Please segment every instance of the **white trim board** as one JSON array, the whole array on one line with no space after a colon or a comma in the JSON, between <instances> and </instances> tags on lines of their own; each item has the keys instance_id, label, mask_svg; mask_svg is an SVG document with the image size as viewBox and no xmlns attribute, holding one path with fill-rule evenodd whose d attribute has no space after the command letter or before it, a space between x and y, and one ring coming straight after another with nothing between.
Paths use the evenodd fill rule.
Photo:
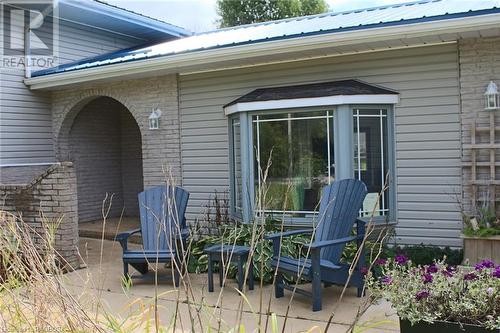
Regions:
<instances>
[{"instance_id":1,"label":"white trim board","mask_svg":"<svg viewBox=\"0 0 500 333\"><path fill-rule=\"evenodd\" d=\"M399 95L395 94L388 94L366 95L361 94L359 95L341 95L318 97L304 98L284 99L264 101L247 102L237 103L224 108L225 116L241 112L267 110L288 109L305 107L328 106L332 106L348 104L397 104L399 101Z\"/></svg>"}]
</instances>

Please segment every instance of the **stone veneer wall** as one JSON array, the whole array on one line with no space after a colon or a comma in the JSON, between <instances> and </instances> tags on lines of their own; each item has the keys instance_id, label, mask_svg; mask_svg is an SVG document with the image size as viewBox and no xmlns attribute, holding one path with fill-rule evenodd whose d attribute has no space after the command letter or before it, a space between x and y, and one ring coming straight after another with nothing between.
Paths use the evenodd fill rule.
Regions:
<instances>
[{"instance_id":1,"label":"stone veneer wall","mask_svg":"<svg viewBox=\"0 0 500 333\"><path fill-rule=\"evenodd\" d=\"M0 210L16 214L40 236L34 236L35 244L42 246L44 242L42 238L47 229L46 223L56 223L62 218L55 235L55 248L64 261L73 268L77 268L79 264L78 249L78 229L76 185L76 177L72 162L64 162L47 167L45 171L26 184L0 184Z\"/></svg>"},{"instance_id":2,"label":"stone veneer wall","mask_svg":"<svg viewBox=\"0 0 500 333\"><path fill-rule=\"evenodd\" d=\"M176 74L157 77L87 85L80 85L70 89L60 90L53 93L52 106L54 139L57 159L61 161L71 158L68 141L71 127L75 118L81 109L91 101L96 98L104 96L112 98L124 105L134 118L140 128L142 139L143 176L144 188L165 182L164 168L170 168L178 184L181 184L181 168L180 135L177 78ZM159 108L162 112L159 130L149 130L148 117L154 108Z\"/></svg>"},{"instance_id":3,"label":"stone veneer wall","mask_svg":"<svg viewBox=\"0 0 500 333\"><path fill-rule=\"evenodd\" d=\"M471 143L471 126L475 122L481 126L489 126L489 119L490 111L485 111L484 93L490 80L493 80L496 84L500 86L500 37L492 37L488 38L476 38L466 39L459 41L460 83L462 114L461 112L462 128L462 144L467 144ZM463 207L466 212L471 213L472 206L470 193L471 189L467 184L471 177L470 168L463 167L463 177L464 191L462 201ZM478 161L489 162L489 150L484 150L479 152ZM483 167L478 174L478 178L489 179L489 167ZM464 149L462 155L463 162L471 162L471 155L469 149ZM476 136L483 142L489 142L489 133L484 133ZM496 111L496 126L500 126L500 111ZM496 179L500 179L500 167L497 167L496 174ZM496 161L500 161L500 150L496 151ZM500 133L496 133L497 142L500 142ZM497 185L497 199L500 193ZM499 208L497 204L497 213Z\"/></svg>"}]
</instances>

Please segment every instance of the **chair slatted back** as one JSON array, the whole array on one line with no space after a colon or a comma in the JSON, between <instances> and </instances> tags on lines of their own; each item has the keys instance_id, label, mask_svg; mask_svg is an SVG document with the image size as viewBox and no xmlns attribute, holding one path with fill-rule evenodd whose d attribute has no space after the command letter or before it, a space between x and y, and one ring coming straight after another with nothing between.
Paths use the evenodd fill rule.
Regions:
<instances>
[{"instance_id":1,"label":"chair slatted back","mask_svg":"<svg viewBox=\"0 0 500 333\"><path fill-rule=\"evenodd\" d=\"M139 194L139 200L141 224L141 230L143 242L143 246L145 250L162 250L175 249L175 244L173 241L182 229L186 227L184 217L189 197L189 192L180 187L162 185L149 188Z\"/></svg>"},{"instance_id":2,"label":"chair slatted back","mask_svg":"<svg viewBox=\"0 0 500 333\"><path fill-rule=\"evenodd\" d=\"M362 207L364 199L367 193L366 185L361 181L353 179L345 179L335 181L323 189L319 213L317 220L317 227L315 237L316 241L332 240L350 236L355 222ZM324 248L321 251L321 259L329 260L335 264L339 262L345 246L345 244L338 245Z\"/></svg>"}]
</instances>

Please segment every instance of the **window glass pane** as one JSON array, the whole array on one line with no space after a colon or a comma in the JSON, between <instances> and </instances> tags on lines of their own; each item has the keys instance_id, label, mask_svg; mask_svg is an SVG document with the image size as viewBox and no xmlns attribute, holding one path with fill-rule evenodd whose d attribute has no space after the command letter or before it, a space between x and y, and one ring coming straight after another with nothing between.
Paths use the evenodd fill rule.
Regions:
<instances>
[{"instance_id":1,"label":"window glass pane","mask_svg":"<svg viewBox=\"0 0 500 333\"><path fill-rule=\"evenodd\" d=\"M318 210L322 187L328 184L332 179L334 174L333 163L333 118L332 111L322 111L318 112L277 114L253 117L253 130L254 144L256 148L254 164L255 176L255 192L258 193L259 188L267 190L264 210L274 212L281 212L285 211L291 216L301 217ZM262 178L269 160L270 162L265 183ZM260 171L262 177L258 177Z\"/></svg>"},{"instance_id":2,"label":"window glass pane","mask_svg":"<svg viewBox=\"0 0 500 333\"><path fill-rule=\"evenodd\" d=\"M379 199L379 195L384 187L388 171L387 122L387 110L377 110L355 109L353 113L354 117L354 177L363 181L367 185L368 192L363 205L362 216L371 216L373 211L375 216L388 215L388 203L389 197L387 189Z\"/></svg>"},{"instance_id":3,"label":"window glass pane","mask_svg":"<svg viewBox=\"0 0 500 333\"><path fill-rule=\"evenodd\" d=\"M242 187L241 156L240 133L240 128L241 130L239 119L232 119L232 144L233 150L232 155L234 172L233 177L234 190L233 207L235 207L235 211L241 213L242 211Z\"/></svg>"}]
</instances>

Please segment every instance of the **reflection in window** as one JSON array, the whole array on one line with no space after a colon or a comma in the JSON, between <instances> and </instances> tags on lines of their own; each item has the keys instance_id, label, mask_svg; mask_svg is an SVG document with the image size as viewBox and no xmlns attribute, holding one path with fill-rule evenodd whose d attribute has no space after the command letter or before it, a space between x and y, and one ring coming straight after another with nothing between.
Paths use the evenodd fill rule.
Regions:
<instances>
[{"instance_id":1,"label":"reflection in window","mask_svg":"<svg viewBox=\"0 0 500 333\"><path fill-rule=\"evenodd\" d=\"M303 217L317 210L322 188L333 180L334 173L333 164L333 111L319 111L318 112L296 113L284 113L268 115L258 115L253 117L252 122L255 152L254 156L255 194L261 188L267 190L264 210L268 212L285 212L290 216ZM262 177L257 176L265 171L269 158L271 162L268 170L266 183L262 185Z\"/></svg>"},{"instance_id":2,"label":"reflection in window","mask_svg":"<svg viewBox=\"0 0 500 333\"><path fill-rule=\"evenodd\" d=\"M363 205L362 216L371 216L373 211L375 216L388 215L389 208L388 203L388 191L385 191L379 200L379 194L385 186L386 176L388 171L387 124L387 110L379 110L353 109L354 123L354 177L363 181L369 190Z\"/></svg>"}]
</instances>

